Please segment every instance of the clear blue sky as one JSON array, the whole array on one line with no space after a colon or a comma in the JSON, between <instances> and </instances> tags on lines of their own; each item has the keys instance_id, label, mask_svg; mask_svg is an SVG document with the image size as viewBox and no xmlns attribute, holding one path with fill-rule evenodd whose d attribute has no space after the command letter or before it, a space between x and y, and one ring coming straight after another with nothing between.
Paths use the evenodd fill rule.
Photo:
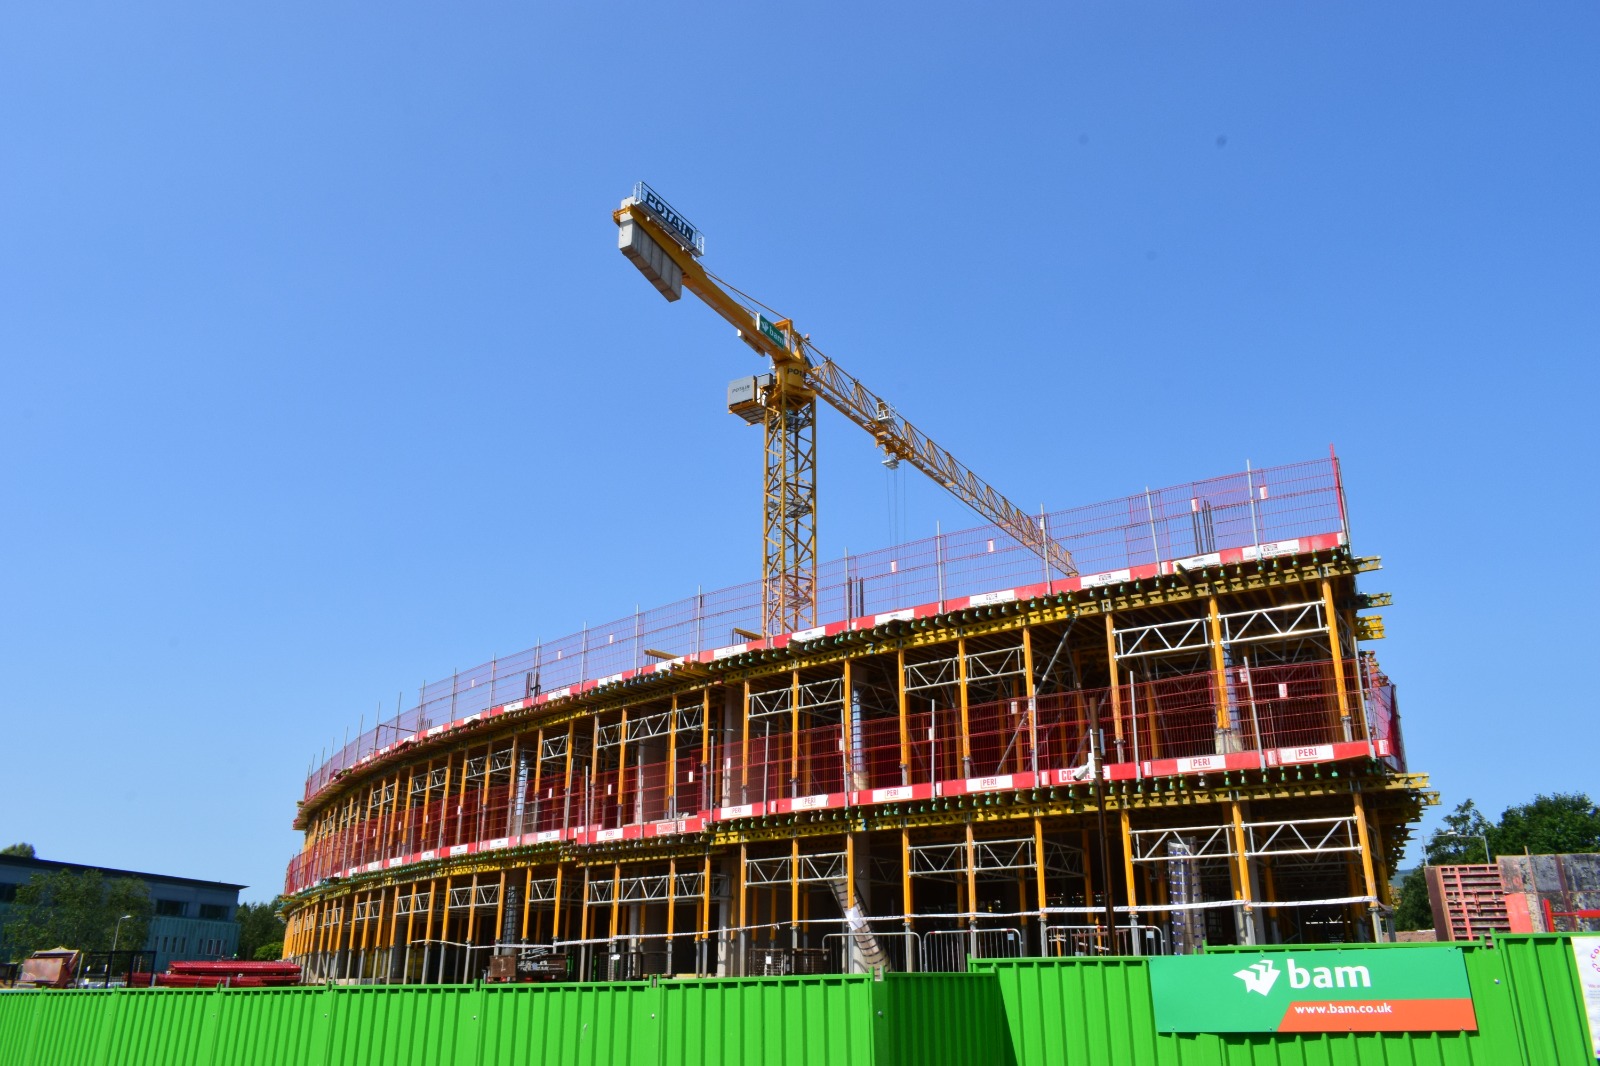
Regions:
<instances>
[{"instance_id":1,"label":"clear blue sky","mask_svg":"<svg viewBox=\"0 0 1600 1066\"><path fill-rule=\"evenodd\" d=\"M33 841L43 856L244 882L269 898L297 841L289 826L311 754L418 683L633 609L752 578L758 571L759 435L723 411L724 383L756 361L704 307L663 302L616 251L610 209L645 177L707 232L709 267L793 316L815 341L1023 505L1058 507L1337 448L1345 458L1357 549L1386 561L1365 587L1396 593L1380 655L1400 684L1411 757L1452 803L1470 795L1493 813L1542 789L1599 790L1594 697L1596 358L1600 348L1600 6L1565 3L654 6L524 4L8 5L0 16L0 494L0 703L5 748L0 839ZM824 554L891 541L884 472L858 431L824 413ZM904 537L972 523L959 506L909 479Z\"/></svg>"}]
</instances>

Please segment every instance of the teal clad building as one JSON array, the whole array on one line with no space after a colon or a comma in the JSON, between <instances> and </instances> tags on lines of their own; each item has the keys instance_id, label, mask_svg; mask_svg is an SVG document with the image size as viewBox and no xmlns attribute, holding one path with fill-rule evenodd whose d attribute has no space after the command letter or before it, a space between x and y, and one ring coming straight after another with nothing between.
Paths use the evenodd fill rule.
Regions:
<instances>
[{"instance_id":1,"label":"teal clad building","mask_svg":"<svg viewBox=\"0 0 1600 1066\"><path fill-rule=\"evenodd\" d=\"M148 938L142 948L155 954L155 970L162 971L174 960L230 958L238 948L239 934L236 912L242 885L17 856L0 856L0 962L11 958L12 950L3 935L18 888L38 873L98 871L105 878L133 878L146 883L154 908Z\"/></svg>"}]
</instances>

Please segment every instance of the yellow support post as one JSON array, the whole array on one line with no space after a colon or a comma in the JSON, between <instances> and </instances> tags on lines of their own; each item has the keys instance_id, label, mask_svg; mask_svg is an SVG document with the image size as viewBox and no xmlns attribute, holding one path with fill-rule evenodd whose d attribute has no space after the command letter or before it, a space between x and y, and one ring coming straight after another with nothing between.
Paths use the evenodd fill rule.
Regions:
<instances>
[{"instance_id":1,"label":"yellow support post","mask_svg":"<svg viewBox=\"0 0 1600 1066\"><path fill-rule=\"evenodd\" d=\"M442 892L444 905L440 914L441 922L438 939L442 941L449 939L450 909L450 894L454 875L447 875L444 881Z\"/></svg>"},{"instance_id":2,"label":"yellow support post","mask_svg":"<svg viewBox=\"0 0 1600 1066\"><path fill-rule=\"evenodd\" d=\"M675 928L676 880L676 857L669 859L668 891L667 896L666 935L669 944L674 934ZM668 964L670 973L671 960L669 952Z\"/></svg>"},{"instance_id":3,"label":"yellow support post","mask_svg":"<svg viewBox=\"0 0 1600 1066\"><path fill-rule=\"evenodd\" d=\"M1133 846L1129 811L1123 807L1119 812L1120 831L1122 840L1125 879L1129 910L1130 925L1137 922L1138 912L1134 909L1138 904L1133 856Z\"/></svg>"},{"instance_id":4,"label":"yellow support post","mask_svg":"<svg viewBox=\"0 0 1600 1066\"><path fill-rule=\"evenodd\" d=\"M668 744L668 764L664 802L664 814L671 819L677 816L676 794L677 772L677 739L679 714L678 695L674 694L671 698L669 713Z\"/></svg>"},{"instance_id":5,"label":"yellow support post","mask_svg":"<svg viewBox=\"0 0 1600 1066\"><path fill-rule=\"evenodd\" d=\"M563 788L563 802L570 807L570 800L572 788L573 753L575 738L576 719L569 723L567 735ZM562 831L567 830L569 818L563 817Z\"/></svg>"},{"instance_id":6,"label":"yellow support post","mask_svg":"<svg viewBox=\"0 0 1600 1066\"><path fill-rule=\"evenodd\" d=\"M1218 601L1214 594L1208 598L1208 615L1211 649L1211 657L1214 679L1216 708L1216 728L1222 731L1231 727L1226 669Z\"/></svg>"},{"instance_id":7,"label":"yellow support post","mask_svg":"<svg viewBox=\"0 0 1600 1066\"><path fill-rule=\"evenodd\" d=\"M618 932L620 905L620 863L613 863L613 876L609 935L612 940L616 939Z\"/></svg>"},{"instance_id":8,"label":"yellow support post","mask_svg":"<svg viewBox=\"0 0 1600 1066\"><path fill-rule=\"evenodd\" d=\"M557 859L553 891L552 922L551 937L552 942L560 940L563 897L562 892L564 868L566 864Z\"/></svg>"},{"instance_id":9,"label":"yellow support post","mask_svg":"<svg viewBox=\"0 0 1600 1066\"><path fill-rule=\"evenodd\" d=\"M532 892L533 868L530 866L525 869L525 881L523 897L523 911L519 931L519 942L528 943L528 929L532 911Z\"/></svg>"},{"instance_id":10,"label":"yellow support post","mask_svg":"<svg viewBox=\"0 0 1600 1066\"><path fill-rule=\"evenodd\" d=\"M750 728L749 708L751 684L747 679L743 684L743 699L741 703L741 715L742 745L740 754L741 770L741 787L740 804L749 803L749 774Z\"/></svg>"},{"instance_id":11,"label":"yellow support post","mask_svg":"<svg viewBox=\"0 0 1600 1066\"><path fill-rule=\"evenodd\" d=\"M900 834L902 853L902 892L904 924L908 933L913 929L913 895L911 871L911 853L908 830L902 829Z\"/></svg>"},{"instance_id":12,"label":"yellow support post","mask_svg":"<svg viewBox=\"0 0 1600 1066\"><path fill-rule=\"evenodd\" d=\"M522 832L522 825L513 823L519 799L517 795L519 776L520 733L513 733L507 772L508 773L505 814L503 823L505 836L513 836L513 828L518 835Z\"/></svg>"},{"instance_id":13,"label":"yellow support post","mask_svg":"<svg viewBox=\"0 0 1600 1066\"><path fill-rule=\"evenodd\" d=\"M359 951L364 956L367 950L372 921L369 916L363 918L360 923L360 942ZM365 898L362 902L370 906L374 893L369 891L363 894ZM355 950L354 937L355 929L352 925L352 949Z\"/></svg>"},{"instance_id":14,"label":"yellow support post","mask_svg":"<svg viewBox=\"0 0 1600 1066\"><path fill-rule=\"evenodd\" d=\"M702 875L702 893L700 903L700 913L698 917L696 937L697 941L709 941L711 918L711 905L712 869L711 857L709 851L704 855ZM712 961L708 958L706 963L708 970Z\"/></svg>"},{"instance_id":15,"label":"yellow support post","mask_svg":"<svg viewBox=\"0 0 1600 1066\"><path fill-rule=\"evenodd\" d=\"M619 731L617 794L618 816L618 828L631 822L626 796L627 768L628 711L625 706L621 712Z\"/></svg>"},{"instance_id":16,"label":"yellow support post","mask_svg":"<svg viewBox=\"0 0 1600 1066\"><path fill-rule=\"evenodd\" d=\"M791 838L791 876L790 880L791 896L790 905L791 927L791 947L797 947L800 913L799 873L800 859L800 845L799 836ZM776 923L776 913L774 913L774 923Z\"/></svg>"},{"instance_id":17,"label":"yellow support post","mask_svg":"<svg viewBox=\"0 0 1600 1066\"><path fill-rule=\"evenodd\" d=\"M432 773L434 761L430 755L424 771L423 790L423 799L420 822L417 835L417 850L427 850L435 845L429 843L432 830L431 803L433 798ZM441 816L443 807L441 803Z\"/></svg>"},{"instance_id":18,"label":"yellow support post","mask_svg":"<svg viewBox=\"0 0 1600 1066\"><path fill-rule=\"evenodd\" d=\"M1367 825L1363 795L1358 786L1353 794L1355 819L1361 856L1365 890L1364 894L1376 901L1378 897L1378 893L1373 861L1373 851ZM1370 913L1377 905L1375 901L1367 906Z\"/></svg>"},{"instance_id":19,"label":"yellow support post","mask_svg":"<svg viewBox=\"0 0 1600 1066\"><path fill-rule=\"evenodd\" d=\"M597 713L592 716L593 725L591 741L590 762L588 776L589 791L592 797L594 791L595 781L598 774L600 757L600 715ZM597 812L591 802L586 812L585 825L585 832L592 832Z\"/></svg>"},{"instance_id":20,"label":"yellow support post","mask_svg":"<svg viewBox=\"0 0 1600 1066\"><path fill-rule=\"evenodd\" d=\"M584 883L582 889L580 905L580 931L579 940L588 940L590 936L590 894L589 889L592 878L591 867L583 866Z\"/></svg>"},{"instance_id":21,"label":"yellow support post","mask_svg":"<svg viewBox=\"0 0 1600 1066\"><path fill-rule=\"evenodd\" d=\"M1038 764L1037 694L1034 673L1032 642L1032 627L1025 624L1022 628L1022 645L1024 665L1025 694L1028 720L1029 748L1025 770L1037 773ZM1037 779L1033 784L1038 785Z\"/></svg>"},{"instance_id":22,"label":"yellow support post","mask_svg":"<svg viewBox=\"0 0 1600 1066\"><path fill-rule=\"evenodd\" d=\"M507 871L501 870L497 895L495 923L493 927L493 943L499 944L503 936L507 877Z\"/></svg>"},{"instance_id":23,"label":"yellow support post","mask_svg":"<svg viewBox=\"0 0 1600 1066\"><path fill-rule=\"evenodd\" d=\"M846 886L846 909L856 907L855 870L855 837L853 833L847 831L845 836Z\"/></svg>"},{"instance_id":24,"label":"yellow support post","mask_svg":"<svg viewBox=\"0 0 1600 1066\"><path fill-rule=\"evenodd\" d=\"M544 759L544 728L540 727L536 732L535 743L535 765L532 786L532 793L534 801L534 808L536 812L541 809L542 795L542 770ZM526 811L526 796L513 798L513 811L516 803L519 798L523 803ZM528 831L525 822L518 827L524 835ZM535 832L539 831L539 819L535 816Z\"/></svg>"},{"instance_id":25,"label":"yellow support post","mask_svg":"<svg viewBox=\"0 0 1600 1066\"><path fill-rule=\"evenodd\" d=\"M432 847L440 848L444 847L444 833L449 821L448 813L451 782L453 767L453 756L447 752L444 760L446 764L444 778L442 783L441 800L438 823L438 835ZM430 780L430 798L431 796L431 778Z\"/></svg>"},{"instance_id":26,"label":"yellow support post","mask_svg":"<svg viewBox=\"0 0 1600 1066\"><path fill-rule=\"evenodd\" d=\"M714 783L716 778L711 745L711 688L708 684L703 692L701 742L700 757L701 767L700 774L704 781L704 788L708 806L714 808L716 804L716 800Z\"/></svg>"},{"instance_id":27,"label":"yellow support post","mask_svg":"<svg viewBox=\"0 0 1600 1066\"><path fill-rule=\"evenodd\" d=\"M1337 702L1343 739L1353 736L1351 728L1351 711L1347 690L1342 642L1338 632L1338 615L1335 608L1331 581L1324 577L1320 583L1336 689Z\"/></svg>"},{"instance_id":28,"label":"yellow support post","mask_svg":"<svg viewBox=\"0 0 1600 1066\"><path fill-rule=\"evenodd\" d=\"M797 798L799 794L800 752L800 691L799 670L791 670L791 729L790 746L791 750L790 783L790 799Z\"/></svg>"},{"instance_id":29,"label":"yellow support post","mask_svg":"<svg viewBox=\"0 0 1600 1066\"><path fill-rule=\"evenodd\" d=\"M963 779L972 777L972 767L969 718L968 668L966 650L966 639L964 634L957 636L958 677L958 689L961 741L961 770Z\"/></svg>"},{"instance_id":30,"label":"yellow support post","mask_svg":"<svg viewBox=\"0 0 1600 1066\"><path fill-rule=\"evenodd\" d=\"M847 657L842 664L842 688L841 727L844 768L843 769L843 786L846 793L845 802L848 807L851 803L852 795L857 787L855 772L855 745L853 712L854 708L853 694L852 659Z\"/></svg>"},{"instance_id":31,"label":"yellow support post","mask_svg":"<svg viewBox=\"0 0 1600 1066\"><path fill-rule=\"evenodd\" d=\"M391 856L406 854L409 850L408 843L412 817L412 802L414 769L405 773L405 805L403 815L398 821L397 831L393 835L389 848ZM398 795L396 801L397 805L399 801Z\"/></svg>"},{"instance_id":32,"label":"yellow support post","mask_svg":"<svg viewBox=\"0 0 1600 1066\"><path fill-rule=\"evenodd\" d=\"M965 824L966 862L966 908L969 927L976 927L977 898L976 889L975 844L973 825L969 819Z\"/></svg>"},{"instance_id":33,"label":"yellow support post","mask_svg":"<svg viewBox=\"0 0 1600 1066\"><path fill-rule=\"evenodd\" d=\"M469 890L467 913L467 924L465 934L465 941L470 946L475 944L477 903L476 892L480 876L474 872L471 879ZM469 952L469 966L471 956Z\"/></svg>"},{"instance_id":34,"label":"yellow support post","mask_svg":"<svg viewBox=\"0 0 1600 1066\"><path fill-rule=\"evenodd\" d=\"M1233 827L1235 860L1234 865L1235 900L1241 904L1241 915L1245 920L1253 938L1253 922L1250 918L1253 907L1250 901L1251 889L1249 872L1247 840L1243 824L1242 806L1238 800L1232 800L1230 804Z\"/></svg>"},{"instance_id":35,"label":"yellow support post","mask_svg":"<svg viewBox=\"0 0 1600 1066\"><path fill-rule=\"evenodd\" d=\"M1122 761L1124 742L1120 692L1115 641L1115 634L1112 614L1108 611L1105 616L1105 628L1109 677L1109 688L1113 721L1113 733L1117 748L1116 761ZM1103 751L1102 758L1106 758Z\"/></svg>"},{"instance_id":36,"label":"yellow support post","mask_svg":"<svg viewBox=\"0 0 1600 1066\"><path fill-rule=\"evenodd\" d=\"M1035 873L1038 915L1041 926L1041 951L1045 950L1044 942L1045 930L1049 920L1047 912L1048 900L1042 818L1033 817L1033 830L1035 854Z\"/></svg>"},{"instance_id":37,"label":"yellow support post","mask_svg":"<svg viewBox=\"0 0 1600 1066\"><path fill-rule=\"evenodd\" d=\"M737 969L742 977L745 966L742 950L748 936L748 919L747 846L744 842L739 845L738 888L738 904L739 936L737 944L741 950L741 955L737 962Z\"/></svg>"},{"instance_id":38,"label":"yellow support post","mask_svg":"<svg viewBox=\"0 0 1600 1066\"><path fill-rule=\"evenodd\" d=\"M455 812L456 818L455 839L449 842L455 844L466 842L466 838L462 824L462 820L464 812L464 800L468 776L470 756L470 747L464 747L461 753L463 765L458 788ZM487 754L485 765L487 769Z\"/></svg>"},{"instance_id":39,"label":"yellow support post","mask_svg":"<svg viewBox=\"0 0 1600 1066\"><path fill-rule=\"evenodd\" d=\"M416 884L414 881L411 885L411 900L407 915L406 943L408 947L415 941L415 921L417 902ZM434 882L430 879L428 890L428 908L427 917L431 920L431 915L433 900ZM409 967L403 977L403 982L409 982L410 976Z\"/></svg>"},{"instance_id":40,"label":"yellow support post","mask_svg":"<svg viewBox=\"0 0 1600 1066\"><path fill-rule=\"evenodd\" d=\"M897 700L900 754L901 786L908 786L911 782L910 749L908 723L908 696L905 683L906 668L904 647L897 649Z\"/></svg>"}]
</instances>

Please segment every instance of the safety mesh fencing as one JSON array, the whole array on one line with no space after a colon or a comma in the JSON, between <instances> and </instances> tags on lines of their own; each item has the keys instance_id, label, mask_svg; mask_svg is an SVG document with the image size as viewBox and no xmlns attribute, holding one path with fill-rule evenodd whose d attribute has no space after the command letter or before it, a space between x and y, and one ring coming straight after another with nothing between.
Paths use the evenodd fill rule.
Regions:
<instances>
[{"instance_id":1,"label":"safety mesh fencing","mask_svg":"<svg viewBox=\"0 0 1600 1066\"><path fill-rule=\"evenodd\" d=\"M1337 459L1331 458L1240 472L1041 515L1040 524L1047 534L1069 552L1080 575L1097 574L1346 529ZM682 657L744 641L738 631L761 631L761 581L753 581L635 612L421 686L416 703L344 744L307 777L305 798L314 797L340 772L375 750L435 726L475 715L502 703L614 675L658 661L653 651ZM816 624L871 615L1033 583L1046 583L1066 576L1047 567L1041 556L993 525L982 525L819 564Z\"/></svg>"},{"instance_id":2,"label":"safety mesh fencing","mask_svg":"<svg viewBox=\"0 0 1600 1066\"><path fill-rule=\"evenodd\" d=\"M843 723L810 726L794 733L788 713L752 720L749 740L737 735L717 746L712 772L698 749L686 747L677 761L677 814L857 789L920 785L977 776L1087 768L1096 735L1104 736L1103 760L1118 763L1215 755L1220 723L1235 732L1239 750L1252 751L1329 744L1349 739L1340 710L1338 672L1344 671L1348 707L1359 708L1354 659L1226 668L1222 686L1211 671L1119 684L1115 691L1103 686L1040 694L1030 718L1027 699L1013 696L968 707L968 745L962 745L961 715L953 695L906 717L904 772L898 716L859 721L848 741ZM585 754L573 768L569 789L562 774L553 781L524 782L520 804L510 783L452 777L449 790L376 809L365 799L288 864L285 892L294 893L330 875L372 861L536 831L622 828L668 817L668 760L638 758L597 771ZM1404 769L1404 748L1391 685L1374 667L1363 685L1372 742L1388 742L1388 765ZM423 768L402 775L400 795L430 770ZM1368 739L1353 725L1354 739ZM509 763L499 774L517 773Z\"/></svg>"}]
</instances>

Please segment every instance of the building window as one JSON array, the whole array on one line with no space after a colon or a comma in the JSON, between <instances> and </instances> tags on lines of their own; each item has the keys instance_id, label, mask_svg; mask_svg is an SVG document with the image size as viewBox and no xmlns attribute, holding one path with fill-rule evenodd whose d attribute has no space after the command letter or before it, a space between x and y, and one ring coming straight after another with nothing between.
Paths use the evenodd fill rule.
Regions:
<instances>
[{"instance_id":1,"label":"building window","mask_svg":"<svg viewBox=\"0 0 1600 1066\"><path fill-rule=\"evenodd\" d=\"M221 904L207 904L201 903L199 909L199 917L204 920L224 921L228 920L228 906Z\"/></svg>"},{"instance_id":2,"label":"building window","mask_svg":"<svg viewBox=\"0 0 1600 1066\"><path fill-rule=\"evenodd\" d=\"M14 902L18 886L13 883L0 883L0 903L9 903Z\"/></svg>"},{"instance_id":3,"label":"building window","mask_svg":"<svg viewBox=\"0 0 1600 1066\"><path fill-rule=\"evenodd\" d=\"M154 911L157 916L180 917L186 916L187 904L180 900L156 900Z\"/></svg>"}]
</instances>

